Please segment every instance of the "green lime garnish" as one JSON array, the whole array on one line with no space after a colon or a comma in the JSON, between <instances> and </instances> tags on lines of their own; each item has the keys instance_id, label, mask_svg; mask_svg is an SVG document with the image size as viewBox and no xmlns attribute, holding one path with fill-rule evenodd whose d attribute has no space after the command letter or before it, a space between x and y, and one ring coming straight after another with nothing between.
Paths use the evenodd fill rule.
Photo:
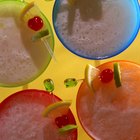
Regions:
<instances>
[{"instance_id":1,"label":"green lime garnish","mask_svg":"<svg viewBox=\"0 0 140 140\"><path fill-rule=\"evenodd\" d=\"M114 78L116 86L116 87L120 87L122 85L121 82L121 74L120 67L119 63L115 62L117 63L114 63Z\"/></svg>"},{"instance_id":2,"label":"green lime garnish","mask_svg":"<svg viewBox=\"0 0 140 140\"><path fill-rule=\"evenodd\" d=\"M68 124L70 125L67 125L61 128L59 128L59 132L62 133L75 129L77 129L77 125L72 124Z\"/></svg>"},{"instance_id":3,"label":"green lime garnish","mask_svg":"<svg viewBox=\"0 0 140 140\"><path fill-rule=\"evenodd\" d=\"M49 31L47 29L42 31L41 31L37 33L32 37L32 41L35 41L42 38L42 37L47 36L49 35Z\"/></svg>"}]
</instances>

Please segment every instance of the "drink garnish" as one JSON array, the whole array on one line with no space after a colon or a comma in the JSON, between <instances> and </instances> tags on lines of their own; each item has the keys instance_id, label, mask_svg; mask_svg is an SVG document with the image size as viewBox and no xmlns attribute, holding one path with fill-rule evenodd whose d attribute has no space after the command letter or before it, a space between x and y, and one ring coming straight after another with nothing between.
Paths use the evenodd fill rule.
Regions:
<instances>
[{"instance_id":1,"label":"drink garnish","mask_svg":"<svg viewBox=\"0 0 140 140\"><path fill-rule=\"evenodd\" d=\"M55 120L55 124L56 124L58 128L63 128L61 127L65 126L69 124L69 119L68 115L61 115L63 116L56 117Z\"/></svg>"},{"instance_id":2,"label":"drink garnish","mask_svg":"<svg viewBox=\"0 0 140 140\"><path fill-rule=\"evenodd\" d=\"M41 39L41 38L49 35L49 33L48 29L44 30L43 30L39 32L38 32L32 37L32 41L37 41L35 40Z\"/></svg>"},{"instance_id":3,"label":"drink garnish","mask_svg":"<svg viewBox=\"0 0 140 140\"><path fill-rule=\"evenodd\" d=\"M88 86L92 89L93 89L93 84L92 86L93 81L99 74L100 70L98 68L91 66L93 65L88 64L85 69L85 80Z\"/></svg>"},{"instance_id":4,"label":"drink garnish","mask_svg":"<svg viewBox=\"0 0 140 140\"><path fill-rule=\"evenodd\" d=\"M46 107L42 113L42 114L44 117L53 116L59 116L61 112L61 114L66 114L67 114L67 113L72 102L70 101L60 101L55 103L54 103Z\"/></svg>"},{"instance_id":5,"label":"drink garnish","mask_svg":"<svg viewBox=\"0 0 140 140\"><path fill-rule=\"evenodd\" d=\"M27 17L25 15L27 14L28 20L27 18L28 26L28 27L35 31L36 31L40 30L43 26L43 22L42 18L38 16L34 16L34 17L33 16L32 13L29 12L31 8L33 8L35 6L34 3L35 2L30 2L32 3L28 3L23 9L20 16L22 20L23 19L26 20L23 18ZM56 61L56 59L54 55L53 51L50 46L48 42L48 37L49 37L51 36L45 34L49 34L47 31L47 29L44 33L44 30L42 33L42 31L34 36L32 37L32 41L36 41L35 40L40 38L41 40L44 44L47 49L47 50L52 58ZM28 17L28 16L27 12L28 14L28 11L30 16ZM33 18L28 18L31 17L33 17ZM37 10L39 9L35 7L37 9Z\"/></svg>"},{"instance_id":6,"label":"drink garnish","mask_svg":"<svg viewBox=\"0 0 140 140\"><path fill-rule=\"evenodd\" d=\"M27 19L28 24L28 27L35 31L36 31L40 30L43 26L43 22L42 18L36 15L35 17L31 12L29 12L32 8L36 7L35 6L34 2L31 2L27 4L26 5L22 10L20 14L20 15L21 20L25 20L23 21L27 20L25 19L27 14L28 20ZM30 18L31 17L33 18Z\"/></svg>"},{"instance_id":7,"label":"drink garnish","mask_svg":"<svg viewBox=\"0 0 140 140\"><path fill-rule=\"evenodd\" d=\"M69 125L64 126L61 128L59 128L59 132L62 133L75 129L77 129L77 125L71 124L67 124Z\"/></svg>"},{"instance_id":8,"label":"drink garnish","mask_svg":"<svg viewBox=\"0 0 140 140\"><path fill-rule=\"evenodd\" d=\"M113 64L114 70L114 78L116 87L120 87L122 85L121 82L121 74L119 62L118 64L117 62Z\"/></svg>"},{"instance_id":9,"label":"drink garnish","mask_svg":"<svg viewBox=\"0 0 140 140\"><path fill-rule=\"evenodd\" d=\"M43 26L43 19L42 21L41 17L37 16L33 16L35 17L29 19L28 22L28 27L33 30L36 31L40 30Z\"/></svg>"},{"instance_id":10,"label":"drink garnish","mask_svg":"<svg viewBox=\"0 0 140 140\"><path fill-rule=\"evenodd\" d=\"M45 79L44 82L44 84L46 91L51 92L53 92L54 88L54 83L52 79Z\"/></svg>"},{"instance_id":11,"label":"drink garnish","mask_svg":"<svg viewBox=\"0 0 140 140\"><path fill-rule=\"evenodd\" d=\"M78 84L78 81L74 78L68 78L64 80L64 85L67 87L65 88L74 87Z\"/></svg>"},{"instance_id":12,"label":"drink garnish","mask_svg":"<svg viewBox=\"0 0 140 140\"><path fill-rule=\"evenodd\" d=\"M108 68L106 69L104 69L100 74L100 79L102 83L108 83L113 80L113 76L114 74L112 70Z\"/></svg>"}]
</instances>

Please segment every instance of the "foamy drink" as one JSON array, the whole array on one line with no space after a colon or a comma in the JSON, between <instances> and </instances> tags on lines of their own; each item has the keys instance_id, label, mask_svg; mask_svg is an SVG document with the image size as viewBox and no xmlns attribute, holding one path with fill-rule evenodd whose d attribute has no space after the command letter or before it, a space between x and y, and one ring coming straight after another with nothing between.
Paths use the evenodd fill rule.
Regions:
<instances>
[{"instance_id":1,"label":"foamy drink","mask_svg":"<svg viewBox=\"0 0 140 140\"><path fill-rule=\"evenodd\" d=\"M76 0L70 3L68 0L57 0L54 7L53 18L54 26L57 34L64 46L72 52L79 56L90 59L104 59L116 55L120 53L128 47L132 42L136 36L139 29L139 9L137 0Z\"/></svg>"}]
</instances>

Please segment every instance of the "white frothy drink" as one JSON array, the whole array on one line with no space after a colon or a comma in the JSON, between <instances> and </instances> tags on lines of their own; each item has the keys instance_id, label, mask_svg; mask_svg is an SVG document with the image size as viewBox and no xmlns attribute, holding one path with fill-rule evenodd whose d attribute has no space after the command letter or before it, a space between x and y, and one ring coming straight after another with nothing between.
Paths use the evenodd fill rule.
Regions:
<instances>
[{"instance_id":1,"label":"white frothy drink","mask_svg":"<svg viewBox=\"0 0 140 140\"><path fill-rule=\"evenodd\" d=\"M136 5L136 1L132 0L79 0L75 0L75 5L69 5L67 0L62 0L56 3L54 10L54 25L57 34L60 39L66 48L78 55L84 57L91 59L102 59L110 57L119 53L128 47L135 37L137 33L139 27L138 26L139 21L138 16Z\"/></svg>"},{"instance_id":2,"label":"white frothy drink","mask_svg":"<svg viewBox=\"0 0 140 140\"><path fill-rule=\"evenodd\" d=\"M50 57L47 50L44 45L40 40L33 42L32 40L32 36L37 32L35 32L28 28L27 24L23 21L20 18L20 14L22 9L25 5L20 2L11 2L7 3L1 2L0 9L0 85L5 86L15 86L24 84L32 80L42 73L45 69L50 61Z\"/></svg>"}]
</instances>

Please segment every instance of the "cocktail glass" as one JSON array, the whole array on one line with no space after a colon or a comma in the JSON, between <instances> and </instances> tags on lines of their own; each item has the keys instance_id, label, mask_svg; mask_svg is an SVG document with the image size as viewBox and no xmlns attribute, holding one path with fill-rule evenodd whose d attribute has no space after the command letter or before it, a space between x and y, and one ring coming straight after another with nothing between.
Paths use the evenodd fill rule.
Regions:
<instances>
[{"instance_id":1,"label":"cocktail glass","mask_svg":"<svg viewBox=\"0 0 140 140\"><path fill-rule=\"evenodd\" d=\"M121 140L128 139L126 140L136 139L140 139L140 134L139 136L140 128L140 110L139 112L140 106L140 94L139 96L140 90L139 85L140 79L139 74L140 76L140 65L136 64L132 62L124 61L115 61L111 62L108 62L99 66L100 73L95 79L92 83L93 90L89 88L85 81L82 83L79 89L77 97L76 105L78 117L81 124L86 133L93 139L109 140L113 139L114 140ZM108 81L109 75L107 76L101 75L102 71L109 69L113 70L113 66L115 62L119 63L120 67L121 84L123 84L119 87L116 87L115 82L114 80ZM101 81L101 77L105 77L108 78L103 80L106 82Z\"/></svg>"},{"instance_id":2,"label":"cocktail glass","mask_svg":"<svg viewBox=\"0 0 140 140\"><path fill-rule=\"evenodd\" d=\"M54 38L52 30L49 22L42 12L39 9L34 3L30 4L23 1L17 0L0 0L0 55L0 86L9 87L13 87L27 84L35 79L44 72L48 65L52 57L52 54L48 51L48 47L50 49L53 54L54 44ZM39 19L41 23L38 24L38 23L34 25L33 21L37 16L37 20ZM45 31L47 32L46 37L44 34L44 37L40 36L40 33L45 33ZM28 10L24 7L28 7ZM29 4L31 7L27 6ZM30 24L29 22L30 19Z\"/></svg>"},{"instance_id":3,"label":"cocktail glass","mask_svg":"<svg viewBox=\"0 0 140 140\"><path fill-rule=\"evenodd\" d=\"M51 140L77 140L77 129L61 133L59 132L59 128L55 122L55 119L59 117L60 119L61 117L61 124L63 120L64 122L62 123L76 124L74 117L70 109L68 109L66 114L62 114L64 113L58 109L57 112L60 116L56 116L56 112L51 114L51 116L46 116L45 118L42 114L43 110L54 103L60 102L61 99L56 96L45 91L32 89L29 90L25 90L17 92L13 94L4 100L0 105L0 118L1 130L0 134L1 140L20 140ZM57 123L59 119L57 119Z\"/></svg>"},{"instance_id":4,"label":"cocktail glass","mask_svg":"<svg viewBox=\"0 0 140 140\"><path fill-rule=\"evenodd\" d=\"M64 46L66 48L73 53L79 56L84 58L97 60L109 58L119 54L129 47L134 40L139 30L140 20L140 14L139 5L137 0L118 0L116 1L106 0L105 1L101 0L56 0L53 11L53 22L56 34Z\"/></svg>"}]
</instances>

